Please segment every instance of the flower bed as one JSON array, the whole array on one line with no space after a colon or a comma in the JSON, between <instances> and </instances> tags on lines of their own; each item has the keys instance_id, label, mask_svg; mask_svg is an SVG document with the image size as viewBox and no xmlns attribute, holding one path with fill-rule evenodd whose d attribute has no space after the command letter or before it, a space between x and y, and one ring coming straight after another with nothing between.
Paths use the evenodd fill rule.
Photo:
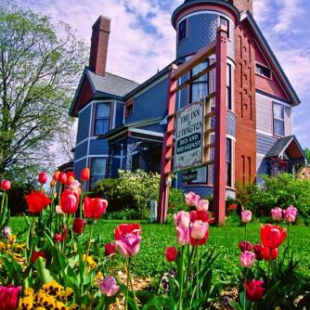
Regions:
<instances>
[{"instance_id":1,"label":"flower bed","mask_svg":"<svg viewBox=\"0 0 310 310\"><path fill-rule=\"evenodd\" d=\"M101 248L100 236L94 235L94 222L101 218L108 206L108 202L100 198L90 198L82 189L84 184L89 178L89 169L84 169L81 176L82 187L72 174L54 173L49 195L44 192L44 185L47 181L47 175L41 172L38 177L40 189L27 195L26 199L31 217L26 217L26 243L17 243L15 237L7 226L9 218L7 195L11 183L2 180L1 187L3 191L0 219L2 234L0 249L1 270L0 275L0 310L23 309L165 309L224 309L228 307L239 309L274 309L278 306L282 309L301 309L309 300L309 284L306 278L297 272L297 265L290 247L290 225L296 220L297 210L292 206L283 211L277 207L271 214L273 219L282 225L267 224L261 227L261 243L254 245L248 239L248 223L252 220L250 211L244 210L240 216L245 227L244 241L240 242L240 263L244 271L236 276L240 283L234 283L230 290L224 289L216 275L220 252L217 248L209 246L210 226L213 222L212 216L208 211L208 202L192 192L185 196L185 203L193 210L189 212L181 211L174 215L176 241L170 241L178 246L169 246L163 254L169 263L169 267L161 280L157 289L150 290L145 282L133 277L133 257L139 255L141 244L144 238L140 223L117 224L114 231L114 239ZM116 257L123 257L121 266L120 260ZM84 231L88 225L88 234ZM59 189L57 195L56 185Z\"/></svg>"}]
</instances>

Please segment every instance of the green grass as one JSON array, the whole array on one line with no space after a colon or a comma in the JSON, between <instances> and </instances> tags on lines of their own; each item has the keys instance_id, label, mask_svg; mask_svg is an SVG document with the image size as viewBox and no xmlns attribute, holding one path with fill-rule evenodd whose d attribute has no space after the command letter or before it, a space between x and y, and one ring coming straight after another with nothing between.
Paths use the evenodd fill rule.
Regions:
<instances>
[{"instance_id":1,"label":"green grass","mask_svg":"<svg viewBox=\"0 0 310 310\"><path fill-rule=\"evenodd\" d=\"M137 276L147 277L151 276L159 279L162 273L169 270L169 264L165 261L164 252L166 247L176 245L175 230L173 224L165 225L142 223L142 241L140 253L133 259L134 271ZM216 270L217 276L221 281L229 283L235 283L241 270L239 261L240 251L237 245L240 241L244 240L244 228L232 222L223 227L210 227L210 236L206 246L213 247L220 252L220 256L216 263ZM310 227L292 226L290 233L290 240L291 246L296 258L300 261L299 268L302 273L310 276L310 248L309 244L310 236ZM124 221L101 220L96 223L94 230L94 236L101 235L103 245L99 245L104 252L104 243L109 242L113 242L113 232L116 226ZM247 230L248 234L248 240L254 243L258 243L260 238L259 232L260 228L260 223L250 223ZM24 219L20 218L12 218L10 223L14 233L22 230L24 226ZM84 235L86 240L88 236L88 230L86 230ZM281 245L280 252L285 248Z\"/></svg>"}]
</instances>

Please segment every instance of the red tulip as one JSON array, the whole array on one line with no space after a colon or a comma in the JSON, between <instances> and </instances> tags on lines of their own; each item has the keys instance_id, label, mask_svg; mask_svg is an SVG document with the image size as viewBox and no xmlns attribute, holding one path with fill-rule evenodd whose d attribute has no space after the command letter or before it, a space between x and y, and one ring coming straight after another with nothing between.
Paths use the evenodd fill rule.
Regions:
<instances>
[{"instance_id":1,"label":"red tulip","mask_svg":"<svg viewBox=\"0 0 310 310\"><path fill-rule=\"evenodd\" d=\"M136 223L134 224L121 224L114 230L115 240L117 240L121 239L124 235L129 234L133 234L137 236L140 235L141 231L141 227L140 224Z\"/></svg>"},{"instance_id":2,"label":"red tulip","mask_svg":"<svg viewBox=\"0 0 310 310\"><path fill-rule=\"evenodd\" d=\"M108 201L104 199L100 198L93 198L85 197L83 207L84 213L87 218L95 219L99 219L106 210L106 209L108 205Z\"/></svg>"},{"instance_id":3,"label":"red tulip","mask_svg":"<svg viewBox=\"0 0 310 310\"><path fill-rule=\"evenodd\" d=\"M116 253L115 246L115 244L113 243L106 243L104 247L105 247L105 251L104 255L107 256L111 255Z\"/></svg>"},{"instance_id":4,"label":"red tulip","mask_svg":"<svg viewBox=\"0 0 310 310\"><path fill-rule=\"evenodd\" d=\"M273 248L263 247L261 251L261 255L264 260L268 261L276 259L278 256L278 248Z\"/></svg>"},{"instance_id":5,"label":"red tulip","mask_svg":"<svg viewBox=\"0 0 310 310\"><path fill-rule=\"evenodd\" d=\"M209 235L209 229L208 231L209 223L214 223L214 219L210 219L209 217L209 213L205 211L191 211L190 214L190 244L193 245L202 245L206 243L208 239Z\"/></svg>"},{"instance_id":6,"label":"red tulip","mask_svg":"<svg viewBox=\"0 0 310 310\"><path fill-rule=\"evenodd\" d=\"M45 207L51 203L51 201L45 194L40 191L34 192L36 191L32 191L29 195L26 195L26 201L28 206L29 212L34 213L40 213Z\"/></svg>"},{"instance_id":7,"label":"red tulip","mask_svg":"<svg viewBox=\"0 0 310 310\"><path fill-rule=\"evenodd\" d=\"M248 241L243 241L241 242L240 242L238 246L239 248L242 252L247 251L252 251L252 244Z\"/></svg>"},{"instance_id":8,"label":"red tulip","mask_svg":"<svg viewBox=\"0 0 310 310\"><path fill-rule=\"evenodd\" d=\"M263 259L262 252L262 246L260 244L256 244L253 246L253 250L255 254L256 258L257 261L258 259L258 261Z\"/></svg>"},{"instance_id":9,"label":"red tulip","mask_svg":"<svg viewBox=\"0 0 310 310\"><path fill-rule=\"evenodd\" d=\"M4 191L6 191L10 189L11 187L11 182L9 181L4 179L4 180L1 181L1 189Z\"/></svg>"},{"instance_id":10,"label":"red tulip","mask_svg":"<svg viewBox=\"0 0 310 310\"><path fill-rule=\"evenodd\" d=\"M66 190L62 193L61 198L61 208L64 213L69 214L74 214L76 211L78 207L79 199L79 197L77 193L69 191L70 190Z\"/></svg>"},{"instance_id":11,"label":"red tulip","mask_svg":"<svg viewBox=\"0 0 310 310\"><path fill-rule=\"evenodd\" d=\"M67 176L66 173L62 172L60 172L58 176L58 177L57 181L61 184L65 184L67 180Z\"/></svg>"},{"instance_id":12,"label":"red tulip","mask_svg":"<svg viewBox=\"0 0 310 310\"><path fill-rule=\"evenodd\" d=\"M58 181L59 175L60 175L60 171L55 171L52 176L52 178L54 181Z\"/></svg>"},{"instance_id":13,"label":"red tulip","mask_svg":"<svg viewBox=\"0 0 310 310\"><path fill-rule=\"evenodd\" d=\"M39 173L38 176L38 180L40 184L45 184L47 182L48 178L48 174L45 172L43 171Z\"/></svg>"},{"instance_id":14,"label":"red tulip","mask_svg":"<svg viewBox=\"0 0 310 310\"><path fill-rule=\"evenodd\" d=\"M277 248L282 244L285 239L287 235L287 233L286 229L281 228L277 226L273 226L269 224L268 224L264 226L261 226L261 231L260 229L261 235L261 241L265 248L266 247L273 248Z\"/></svg>"},{"instance_id":15,"label":"red tulip","mask_svg":"<svg viewBox=\"0 0 310 310\"><path fill-rule=\"evenodd\" d=\"M46 258L45 257L45 252L41 250L42 251L34 251L31 257L30 261L33 265L34 264L36 260L40 257Z\"/></svg>"},{"instance_id":16,"label":"red tulip","mask_svg":"<svg viewBox=\"0 0 310 310\"><path fill-rule=\"evenodd\" d=\"M178 250L174 247L168 247L167 249L166 247L165 254L166 259L168 262L172 262L176 260L178 254Z\"/></svg>"},{"instance_id":17,"label":"red tulip","mask_svg":"<svg viewBox=\"0 0 310 310\"><path fill-rule=\"evenodd\" d=\"M22 289L22 287L18 286L10 285L6 285L8 286L0 286L0 309L3 310L14 310L17 308L18 304L18 296Z\"/></svg>"},{"instance_id":18,"label":"red tulip","mask_svg":"<svg viewBox=\"0 0 310 310\"><path fill-rule=\"evenodd\" d=\"M75 175L74 171L70 171L65 174L67 174L67 178L71 178L75 179Z\"/></svg>"},{"instance_id":19,"label":"red tulip","mask_svg":"<svg viewBox=\"0 0 310 310\"><path fill-rule=\"evenodd\" d=\"M68 229L64 224L63 228L63 232L60 234L58 234L58 233L54 235L54 241L58 242L62 242L63 241L67 238L68 233Z\"/></svg>"},{"instance_id":20,"label":"red tulip","mask_svg":"<svg viewBox=\"0 0 310 310\"><path fill-rule=\"evenodd\" d=\"M256 302L262 299L265 292L265 290L263 286L264 282L262 281L256 280L252 280L248 283L244 283L244 284L246 291L246 298L251 301Z\"/></svg>"},{"instance_id":21,"label":"red tulip","mask_svg":"<svg viewBox=\"0 0 310 310\"><path fill-rule=\"evenodd\" d=\"M81 181L89 181L90 177L90 172L89 168L83 168L81 172L80 177Z\"/></svg>"},{"instance_id":22,"label":"red tulip","mask_svg":"<svg viewBox=\"0 0 310 310\"><path fill-rule=\"evenodd\" d=\"M73 226L72 231L76 234L82 234L84 230L87 223L84 219L80 218L75 218L73 222Z\"/></svg>"}]
</instances>

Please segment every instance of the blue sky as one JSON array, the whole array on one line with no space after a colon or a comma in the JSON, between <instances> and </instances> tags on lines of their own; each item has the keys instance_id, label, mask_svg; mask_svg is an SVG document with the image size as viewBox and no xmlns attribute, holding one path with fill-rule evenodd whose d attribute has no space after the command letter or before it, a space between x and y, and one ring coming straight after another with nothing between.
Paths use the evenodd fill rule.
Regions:
<instances>
[{"instance_id":1,"label":"blue sky","mask_svg":"<svg viewBox=\"0 0 310 310\"><path fill-rule=\"evenodd\" d=\"M18 5L30 7L34 11L52 16L55 22L63 20L69 24L75 31L76 36L89 44L91 35L91 27L100 14L110 17L112 20L107 69L108 71L134 80L138 82L142 82L172 61L175 57L175 32L171 25L170 19L173 11L184 0L65 0L17 0ZM294 109L293 118L294 131L302 146L310 148L310 127L309 123L310 107L310 0L254 0L254 16L302 101L301 105Z\"/></svg>"}]
</instances>

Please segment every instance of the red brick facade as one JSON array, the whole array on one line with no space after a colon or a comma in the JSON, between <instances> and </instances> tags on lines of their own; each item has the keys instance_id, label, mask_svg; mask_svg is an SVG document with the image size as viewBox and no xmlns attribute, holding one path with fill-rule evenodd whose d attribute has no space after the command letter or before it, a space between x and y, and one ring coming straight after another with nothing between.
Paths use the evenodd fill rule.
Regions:
<instances>
[{"instance_id":1,"label":"red brick facade","mask_svg":"<svg viewBox=\"0 0 310 310\"><path fill-rule=\"evenodd\" d=\"M235 84L235 112L237 117L236 128L235 166L235 178L236 182L247 183L255 181L256 169L256 113L255 90L255 54L253 37L247 28L241 23L237 28L235 34L235 57L236 61Z\"/></svg>"}]
</instances>

